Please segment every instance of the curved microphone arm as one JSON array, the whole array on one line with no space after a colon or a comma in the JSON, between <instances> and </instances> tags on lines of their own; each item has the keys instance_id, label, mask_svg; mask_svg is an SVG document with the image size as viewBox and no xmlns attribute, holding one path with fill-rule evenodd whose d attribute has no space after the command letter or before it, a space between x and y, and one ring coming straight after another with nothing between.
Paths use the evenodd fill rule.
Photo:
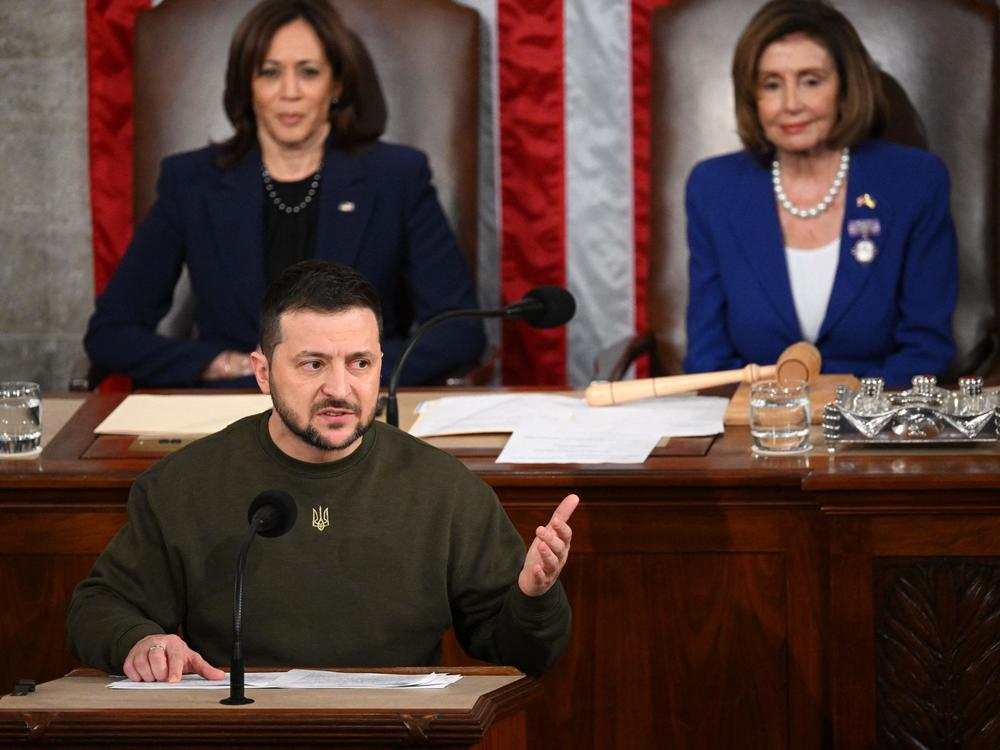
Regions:
<instances>
[{"instance_id":1,"label":"curved microphone arm","mask_svg":"<svg viewBox=\"0 0 1000 750\"><path fill-rule=\"evenodd\" d=\"M395 427L399 427L399 420L397 396L400 377L406 360L413 349L427 331L446 321L458 318L477 318L506 317L506 310L488 310L469 309L445 311L434 316L421 325L401 353L390 379L387 392L386 413L386 422Z\"/></svg>"},{"instance_id":2,"label":"curved microphone arm","mask_svg":"<svg viewBox=\"0 0 1000 750\"><path fill-rule=\"evenodd\" d=\"M248 510L249 529L241 544L237 559L234 588L233 631L232 654L230 669L230 697L219 702L228 705L244 705L255 702L245 696L245 673L241 637L242 621L243 588L248 550L257 534L272 538L286 534L294 525L297 518L297 507L293 498L286 491L271 489L262 491L255 497Z\"/></svg>"},{"instance_id":3,"label":"curved microphone arm","mask_svg":"<svg viewBox=\"0 0 1000 750\"><path fill-rule=\"evenodd\" d=\"M238 556L234 588L234 605L232 654L230 668L230 696L219 702L228 705L246 705L255 701L245 696L245 672L241 639L243 588L247 556L249 547L257 535L260 520L251 525L241 545Z\"/></svg>"},{"instance_id":4,"label":"curved microphone arm","mask_svg":"<svg viewBox=\"0 0 1000 750\"><path fill-rule=\"evenodd\" d=\"M573 317L576 308L574 299L568 291L559 287L545 286L529 290L524 298L501 309L486 310L472 309L446 311L431 318L419 328L404 349L391 376L387 394L386 417L388 424L398 428L399 422L397 395L399 381L405 361L417 343L427 331L443 322L457 318L501 318L511 320L519 320L537 328L550 328L563 325Z\"/></svg>"}]
</instances>

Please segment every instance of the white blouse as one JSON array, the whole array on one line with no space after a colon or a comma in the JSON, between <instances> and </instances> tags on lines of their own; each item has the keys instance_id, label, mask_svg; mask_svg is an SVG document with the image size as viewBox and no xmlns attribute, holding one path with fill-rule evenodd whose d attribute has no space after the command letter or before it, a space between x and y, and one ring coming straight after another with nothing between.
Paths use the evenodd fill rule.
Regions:
<instances>
[{"instance_id":1,"label":"white blouse","mask_svg":"<svg viewBox=\"0 0 1000 750\"><path fill-rule=\"evenodd\" d=\"M837 268L840 248L840 237L828 244L817 248L807 250L785 247L786 260L794 303L803 339L811 343L815 343L827 310Z\"/></svg>"}]
</instances>

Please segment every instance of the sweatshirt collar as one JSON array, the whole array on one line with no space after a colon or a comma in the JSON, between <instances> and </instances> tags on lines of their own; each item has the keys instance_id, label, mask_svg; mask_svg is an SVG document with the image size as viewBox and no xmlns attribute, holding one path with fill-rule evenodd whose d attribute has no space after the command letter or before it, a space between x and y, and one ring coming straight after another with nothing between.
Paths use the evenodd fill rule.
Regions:
<instances>
[{"instance_id":1,"label":"sweatshirt collar","mask_svg":"<svg viewBox=\"0 0 1000 750\"><path fill-rule=\"evenodd\" d=\"M305 462L290 456L280 449L271 438L268 426L271 410L268 410L258 415L256 429L258 440L265 454L288 470L301 475L329 477L339 475L364 461L371 452L377 440L377 432L374 425L366 432L358 449L344 458L322 463Z\"/></svg>"}]
</instances>

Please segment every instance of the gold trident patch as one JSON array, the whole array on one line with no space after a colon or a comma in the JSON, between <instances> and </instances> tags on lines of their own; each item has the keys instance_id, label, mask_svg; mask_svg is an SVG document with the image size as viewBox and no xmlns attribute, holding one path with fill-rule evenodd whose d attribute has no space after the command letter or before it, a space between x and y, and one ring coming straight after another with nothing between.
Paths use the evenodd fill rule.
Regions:
<instances>
[{"instance_id":1,"label":"gold trident patch","mask_svg":"<svg viewBox=\"0 0 1000 750\"><path fill-rule=\"evenodd\" d=\"M329 508L327 507L317 506L312 509L312 526L316 528L318 531L322 531L330 525L329 518Z\"/></svg>"}]
</instances>

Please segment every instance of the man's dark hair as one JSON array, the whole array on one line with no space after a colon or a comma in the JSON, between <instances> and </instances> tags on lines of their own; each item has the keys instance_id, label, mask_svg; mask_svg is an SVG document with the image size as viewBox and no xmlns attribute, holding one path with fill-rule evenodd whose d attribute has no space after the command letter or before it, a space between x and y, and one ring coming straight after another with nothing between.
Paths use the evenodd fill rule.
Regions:
<instances>
[{"instance_id":1,"label":"man's dark hair","mask_svg":"<svg viewBox=\"0 0 1000 750\"><path fill-rule=\"evenodd\" d=\"M386 106L373 64L364 45L327 0L263 0L249 12L236 29L229 50L224 98L225 111L235 131L232 137L216 146L216 160L220 167L227 169L238 163L257 143L257 125L253 107L252 84L262 65L274 34L288 23L301 19L311 26L319 38L332 71L333 79L341 84L340 99L330 112L331 132L328 143L347 150L359 148L377 140L384 133L387 117Z\"/></svg>"},{"instance_id":2,"label":"man's dark hair","mask_svg":"<svg viewBox=\"0 0 1000 750\"><path fill-rule=\"evenodd\" d=\"M377 291L367 278L351 267L331 261L313 259L299 262L289 267L268 287L261 307L260 328L260 349L269 361L274 349L281 340L281 318L284 313L305 310L330 314L342 312L354 308L365 308L371 310L376 318L380 343L383 335L383 326L380 302Z\"/></svg>"}]
</instances>

